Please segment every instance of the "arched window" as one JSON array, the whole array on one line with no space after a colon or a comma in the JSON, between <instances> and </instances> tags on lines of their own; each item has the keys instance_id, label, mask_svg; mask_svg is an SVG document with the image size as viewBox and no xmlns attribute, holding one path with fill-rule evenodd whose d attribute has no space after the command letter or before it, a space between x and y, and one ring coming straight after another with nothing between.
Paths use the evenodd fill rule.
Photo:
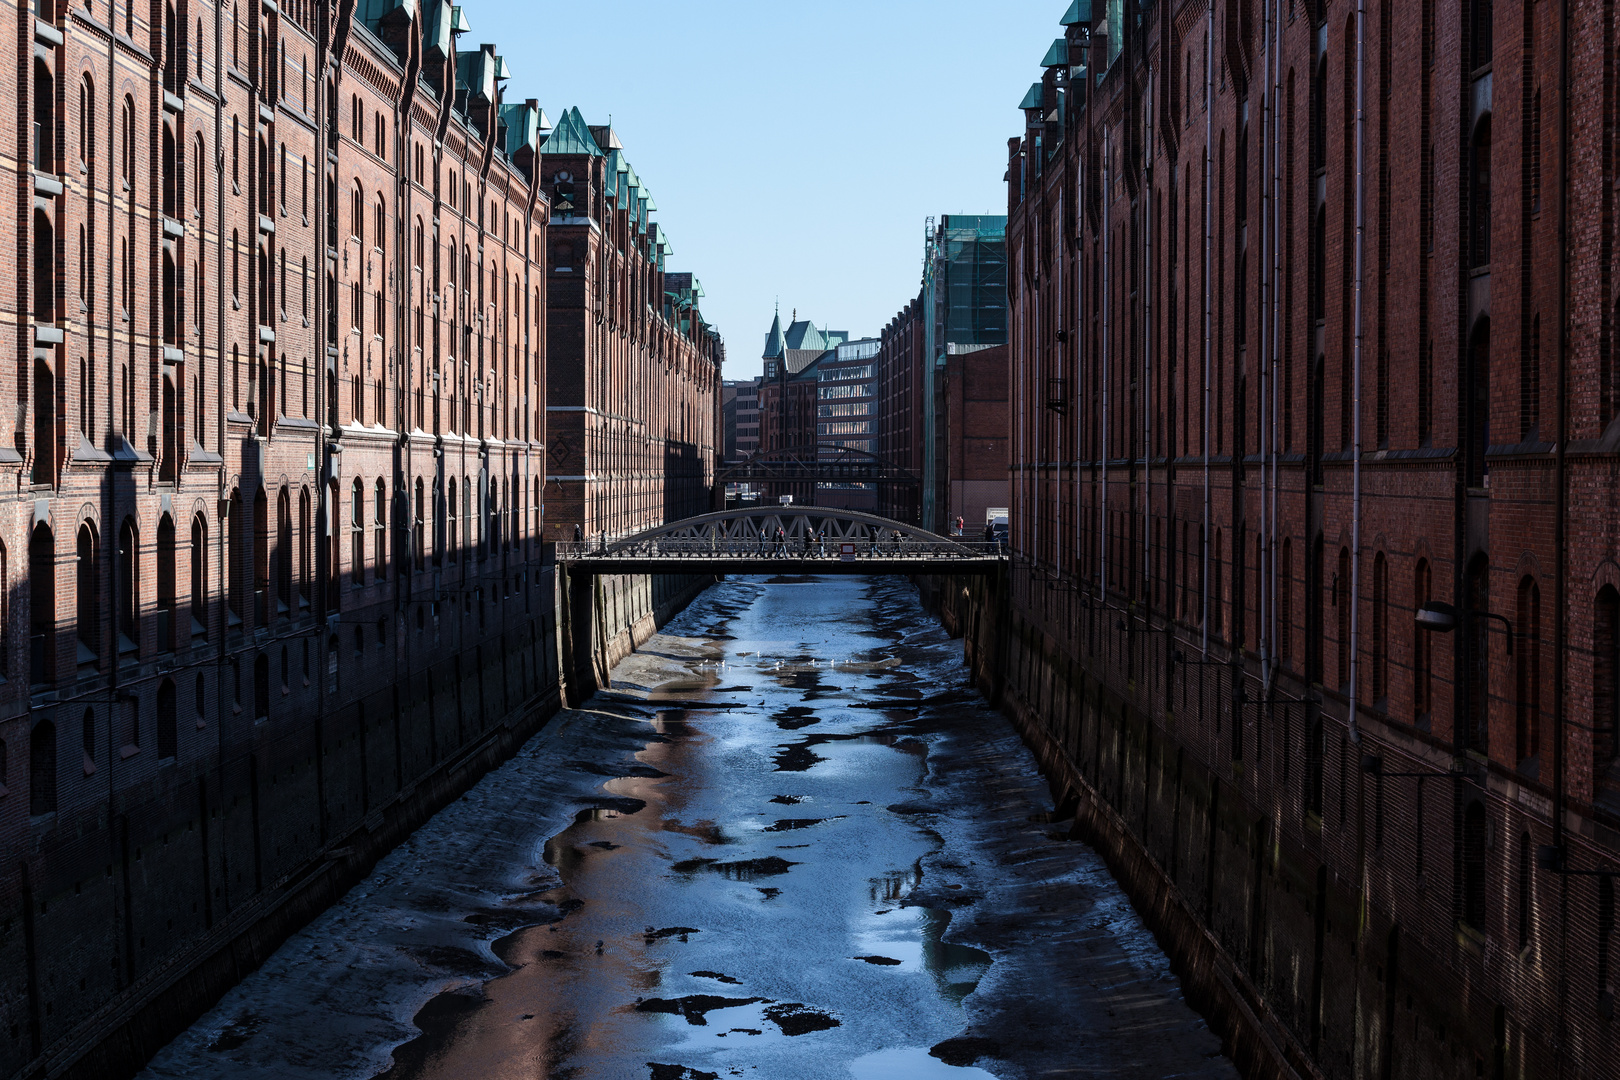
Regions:
<instances>
[{"instance_id":1,"label":"arched window","mask_svg":"<svg viewBox=\"0 0 1620 1080\"><path fill-rule=\"evenodd\" d=\"M241 627L243 618L244 560L246 553L247 537L242 502L239 489L233 489L228 503L226 587L227 599L227 630Z\"/></svg>"},{"instance_id":2,"label":"arched window","mask_svg":"<svg viewBox=\"0 0 1620 1080\"><path fill-rule=\"evenodd\" d=\"M377 251L385 251L387 231L386 224L386 205L383 195L379 193L376 199L374 213L374 243Z\"/></svg>"},{"instance_id":3,"label":"arched window","mask_svg":"<svg viewBox=\"0 0 1620 1080\"><path fill-rule=\"evenodd\" d=\"M94 187L97 179L95 173L95 139L96 127L95 108L96 98L93 80L87 73L82 80L80 90L78 155L81 162L85 164L90 184Z\"/></svg>"},{"instance_id":4,"label":"arched window","mask_svg":"<svg viewBox=\"0 0 1620 1080\"><path fill-rule=\"evenodd\" d=\"M312 571L312 539L313 533L311 511L311 495L307 486L300 490L298 528L298 569L296 580L298 604L301 611L309 606L308 595L308 584Z\"/></svg>"},{"instance_id":5,"label":"arched window","mask_svg":"<svg viewBox=\"0 0 1620 1080\"><path fill-rule=\"evenodd\" d=\"M207 522L200 513L192 518L190 558L191 588L190 594L191 614L190 632L193 641L206 640L208 631Z\"/></svg>"},{"instance_id":6,"label":"arched window","mask_svg":"<svg viewBox=\"0 0 1620 1080\"><path fill-rule=\"evenodd\" d=\"M1476 613L1489 612L1489 565L1485 554L1479 554L1471 561L1464 576L1463 633L1465 691L1464 696L1466 712L1463 718L1463 744L1465 748L1488 754L1490 647L1490 620Z\"/></svg>"},{"instance_id":7,"label":"arched window","mask_svg":"<svg viewBox=\"0 0 1620 1080\"><path fill-rule=\"evenodd\" d=\"M56 319L56 251L54 227L50 215L40 208L36 208L33 217L33 312L35 320L42 323L54 323Z\"/></svg>"},{"instance_id":8,"label":"arched window","mask_svg":"<svg viewBox=\"0 0 1620 1080\"><path fill-rule=\"evenodd\" d=\"M1472 169L1470 197L1471 250L1471 266L1477 268L1487 266L1491 260L1491 228L1492 148L1491 115L1487 112L1476 124L1470 149Z\"/></svg>"},{"instance_id":9,"label":"arched window","mask_svg":"<svg viewBox=\"0 0 1620 1080\"><path fill-rule=\"evenodd\" d=\"M351 493L351 587L358 590L365 585L365 572L364 535L365 517L364 510L365 494L361 479L357 478L352 482Z\"/></svg>"},{"instance_id":10,"label":"arched window","mask_svg":"<svg viewBox=\"0 0 1620 1080\"><path fill-rule=\"evenodd\" d=\"M1413 630L1413 723L1427 729L1431 706L1432 643L1429 633ZM1414 573L1412 599L1414 612L1426 604L1431 598L1431 573L1429 563L1424 559L1418 559Z\"/></svg>"},{"instance_id":11,"label":"arched window","mask_svg":"<svg viewBox=\"0 0 1620 1080\"><path fill-rule=\"evenodd\" d=\"M174 522L170 515L164 513L159 522L157 536L157 613L158 628L157 644L160 651L168 652L176 650L176 543Z\"/></svg>"},{"instance_id":12,"label":"arched window","mask_svg":"<svg viewBox=\"0 0 1620 1080\"><path fill-rule=\"evenodd\" d=\"M1493 52L1493 0L1470 0L1469 6L1470 60L1470 71L1476 71L1491 63Z\"/></svg>"},{"instance_id":13,"label":"arched window","mask_svg":"<svg viewBox=\"0 0 1620 1080\"><path fill-rule=\"evenodd\" d=\"M118 642L117 653L119 657L138 655L140 638L139 624L140 600L139 592L141 580L140 573L138 536L133 518L126 518L120 529L116 569L118 625Z\"/></svg>"},{"instance_id":14,"label":"arched window","mask_svg":"<svg viewBox=\"0 0 1620 1080\"><path fill-rule=\"evenodd\" d=\"M1338 569L1333 582L1333 603L1337 617L1337 655L1336 684L1343 690L1348 690L1350 671L1350 637L1351 609L1354 599L1350 594L1351 582L1351 558L1348 548L1341 548L1338 560Z\"/></svg>"},{"instance_id":15,"label":"arched window","mask_svg":"<svg viewBox=\"0 0 1620 1080\"><path fill-rule=\"evenodd\" d=\"M445 517L447 532L447 548L449 560L453 565L458 560L457 537L457 481L453 477L449 480L448 491L447 511Z\"/></svg>"},{"instance_id":16,"label":"arched window","mask_svg":"<svg viewBox=\"0 0 1620 1080\"><path fill-rule=\"evenodd\" d=\"M378 478L375 483L374 492L374 510L373 519L374 541L373 557L375 568L375 579L379 581L386 580L387 572L386 528L388 511L386 486L383 478Z\"/></svg>"},{"instance_id":17,"label":"arched window","mask_svg":"<svg viewBox=\"0 0 1620 1080\"><path fill-rule=\"evenodd\" d=\"M57 742L55 725L50 719L41 721L32 728L30 739L30 813L35 817L55 812L57 808Z\"/></svg>"},{"instance_id":18,"label":"arched window","mask_svg":"<svg viewBox=\"0 0 1620 1080\"><path fill-rule=\"evenodd\" d=\"M288 488L284 486L278 492L276 526L275 561L275 609L278 618L285 618L290 615L293 598L293 568L294 552L290 496Z\"/></svg>"},{"instance_id":19,"label":"arched window","mask_svg":"<svg viewBox=\"0 0 1620 1080\"><path fill-rule=\"evenodd\" d=\"M253 582L258 626L269 626L271 619L270 590L270 547L268 501L266 492L262 486L255 491L253 517L254 537Z\"/></svg>"},{"instance_id":20,"label":"arched window","mask_svg":"<svg viewBox=\"0 0 1620 1080\"><path fill-rule=\"evenodd\" d=\"M1620 591L1610 584L1604 587L1595 598L1593 627L1592 686L1593 768L1598 785L1612 789L1615 785L1615 766L1620 757Z\"/></svg>"},{"instance_id":21,"label":"arched window","mask_svg":"<svg viewBox=\"0 0 1620 1080\"><path fill-rule=\"evenodd\" d=\"M180 181L178 156L183 149L177 146L173 126L166 123L162 126L161 157L162 212L166 217L176 218L180 217L179 202L179 187Z\"/></svg>"},{"instance_id":22,"label":"arched window","mask_svg":"<svg viewBox=\"0 0 1620 1080\"><path fill-rule=\"evenodd\" d=\"M177 697L176 687L172 680L165 678L158 688L156 703L157 726L156 735L158 758L162 760L175 758L178 752Z\"/></svg>"},{"instance_id":23,"label":"arched window","mask_svg":"<svg viewBox=\"0 0 1620 1080\"><path fill-rule=\"evenodd\" d=\"M1290 539L1286 538L1281 543L1280 563L1277 569L1278 581L1278 650L1279 662L1286 667L1291 666L1292 654L1292 587L1293 569Z\"/></svg>"},{"instance_id":24,"label":"arched window","mask_svg":"<svg viewBox=\"0 0 1620 1080\"><path fill-rule=\"evenodd\" d=\"M34 153L33 165L36 171L53 177L58 171L56 164L56 101L54 91L54 79L49 65L42 59L36 58L34 65L33 149Z\"/></svg>"},{"instance_id":25,"label":"arched window","mask_svg":"<svg viewBox=\"0 0 1620 1080\"><path fill-rule=\"evenodd\" d=\"M1387 708L1389 644L1388 639L1388 566L1384 553L1380 552L1375 557L1373 572L1372 621L1372 657L1371 670L1372 692L1371 697L1376 707Z\"/></svg>"},{"instance_id":26,"label":"arched window","mask_svg":"<svg viewBox=\"0 0 1620 1080\"><path fill-rule=\"evenodd\" d=\"M87 521L81 525L77 535L76 556L77 627L79 649L77 659L78 665L97 665L101 638L99 620L101 601L99 590L99 567L96 536L91 524Z\"/></svg>"},{"instance_id":27,"label":"arched window","mask_svg":"<svg viewBox=\"0 0 1620 1080\"><path fill-rule=\"evenodd\" d=\"M365 227L364 216L364 198L363 191L358 180L356 180L351 191L351 220L352 236L364 246Z\"/></svg>"},{"instance_id":28,"label":"arched window","mask_svg":"<svg viewBox=\"0 0 1620 1080\"><path fill-rule=\"evenodd\" d=\"M83 755L83 771L85 776L93 775L96 770L96 718L93 708L86 707L81 719L81 736Z\"/></svg>"},{"instance_id":29,"label":"arched window","mask_svg":"<svg viewBox=\"0 0 1620 1080\"><path fill-rule=\"evenodd\" d=\"M1462 876L1462 918L1466 924L1481 934L1486 933L1486 874L1487 816L1483 802L1476 800L1469 804L1464 816L1462 840L1463 847L1461 864Z\"/></svg>"},{"instance_id":30,"label":"arched window","mask_svg":"<svg viewBox=\"0 0 1620 1080\"><path fill-rule=\"evenodd\" d=\"M1522 770L1534 774L1539 772L1541 702L1540 600L1538 583L1528 575L1520 580L1515 626L1518 640L1515 648L1516 676L1516 742L1518 767Z\"/></svg>"},{"instance_id":31,"label":"arched window","mask_svg":"<svg viewBox=\"0 0 1620 1080\"><path fill-rule=\"evenodd\" d=\"M414 564L417 571L425 566L426 521L425 517L424 480L418 476L414 489Z\"/></svg>"},{"instance_id":32,"label":"arched window","mask_svg":"<svg viewBox=\"0 0 1620 1080\"><path fill-rule=\"evenodd\" d=\"M126 186L126 192L133 179L133 146L135 115L133 98L127 94L123 102L119 161L121 178Z\"/></svg>"},{"instance_id":33,"label":"arched window","mask_svg":"<svg viewBox=\"0 0 1620 1080\"><path fill-rule=\"evenodd\" d=\"M206 154L202 137L199 133L193 140L192 165L192 207L194 216L198 222L200 231L203 223L205 203L205 172Z\"/></svg>"}]
</instances>

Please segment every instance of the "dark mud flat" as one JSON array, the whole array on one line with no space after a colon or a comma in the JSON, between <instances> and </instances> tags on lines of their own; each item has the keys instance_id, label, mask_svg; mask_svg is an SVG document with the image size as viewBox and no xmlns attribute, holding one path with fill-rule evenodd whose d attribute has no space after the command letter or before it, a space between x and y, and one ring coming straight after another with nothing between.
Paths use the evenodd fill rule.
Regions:
<instances>
[{"instance_id":1,"label":"dark mud flat","mask_svg":"<svg viewBox=\"0 0 1620 1080\"><path fill-rule=\"evenodd\" d=\"M715 588L614 673L614 690L540 734L525 752L424 828L345 901L299 936L152 1064L150 1076L609 1078L757 1077L922 1080L983 1076L1235 1077L1206 1026L1183 1002L1168 963L1091 850L1051 836L1049 793L1011 729L967 690L958 648L924 615L904 581L784 578L736 580Z\"/></svg>"}]
</instances>

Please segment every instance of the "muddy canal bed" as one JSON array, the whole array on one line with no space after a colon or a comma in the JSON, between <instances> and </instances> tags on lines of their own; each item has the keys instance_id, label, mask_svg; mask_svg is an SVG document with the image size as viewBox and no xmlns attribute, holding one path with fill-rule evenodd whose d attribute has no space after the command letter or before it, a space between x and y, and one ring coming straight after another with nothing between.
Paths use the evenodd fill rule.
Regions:
<instances>
[{"instance_id":1,"label":"muddy canal bed","mask_svg":"<svg viewBox=\"0 0 1620 1080\"><path fill-rule=\"evenodd\" d=\"M613 689L556 718L514 758L437 816L152 1062L144 1077L565 1078L896 1078L1077 1075L1235 1077L1215 1038L1183 1001L1168 963L1094 853L1045 820L1051 797L1016 735L970 690L959 653L899 579L745 578L718 585L613 672Z\"/></svg>"}]
</instances>

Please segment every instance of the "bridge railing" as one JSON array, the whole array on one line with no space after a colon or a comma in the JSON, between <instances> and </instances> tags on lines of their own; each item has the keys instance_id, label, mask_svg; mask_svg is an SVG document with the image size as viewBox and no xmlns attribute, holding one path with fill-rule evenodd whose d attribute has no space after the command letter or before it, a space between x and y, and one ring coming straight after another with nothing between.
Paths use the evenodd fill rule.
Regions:
<instances>
[{"instance_id":1,"label":"bridge railing","mask_svg":"<svg viewBox=\"0 0 1620 1080\"><path fill-rule=\"evenodd\" d=\"M907 559L953 559L998 557L1006 554L1003 545L981 540L928 541L910 537L890 538L791 539L716 537L659 537L637 542L563 541L555 545L559 561L638 559L724 559L753 560L774 558L844 560Z\"/></svg>"}]
</instances>

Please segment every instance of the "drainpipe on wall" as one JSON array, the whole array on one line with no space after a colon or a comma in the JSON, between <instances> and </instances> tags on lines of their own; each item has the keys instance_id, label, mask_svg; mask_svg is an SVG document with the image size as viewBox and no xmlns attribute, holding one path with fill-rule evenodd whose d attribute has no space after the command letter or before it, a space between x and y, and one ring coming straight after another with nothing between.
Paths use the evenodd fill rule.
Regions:
<instances>
[{"instance_id":1,"label":"drainpipe on wall","mask_svg":"<svg viewBox=\"0 0 1620 1080\"><path fill-rule=\"evenodd\" d=\"M1278 568L1277 503L1280 487L1277 480L1278 452L1280 445L1278 418L1281 394L1278 390L1278 356L1280 352L1281 288L1277 284L1284 278L1281 263L1281 187L1284 181L1280 166L1281 154L1281 122L1278 118L1283 92L1283 2L1276 0L1272 10L1272 124L1268 130L1272 147L1272 210L1267 220L1268 256L1272 265L1272 320L1270 324L1272 355L1272 415L1270 419L1270 454L1272 458L1272 486L1267 545L1268 568L1267 583L1268 639L1272 648L1272 667L1280 666L1277 604L1278 574L1291 572L1289 567ZM1267 670L1267 685L1270 685L1270 670Z\"/></svg>"},{"instance_id":2,"label":"drainpipe on wall","mask_svg":"<svg viewBox=\"0 0 1620 1080\"><path fill-rule=\"evenodd\" d=\"M1143 249L1143 442L1144 480L1143 514L1144 522L1143 545L1144 554L1142 571L1144 620L1150 627L1152 607L1152 413L1153 393L1152 370L1152 307L1153 287L1152 228L1155 195L1153 185L1153 139L1152 111L1156 104L1151 95L1152 86L1151 67L1147 67L1144 77L1144 103L1142 113L1144 154Z\"/></svg>"},{"instance_id":3,"label":"drainpipe on wall","mask_svg":"<svg viewBox=\"0 0 1620 1080\"><path fill-rule=\"evenodd\" d=\"M1098 506L1099 571L1098 584L1098 598L1106 608L1107 578L1107 510L1109 446L1109 384L1111 285L1110 262L1110 141L1108 127L1103 128L1102 178L1102 252L1101 413L1099 455L1101 463L1101 488Z\"/></svg>"},{"instance_id":4,"label":"drainpipe on wall","mask_svg":"<svg viewBox=\"0 0 1620 1080\"><path fill-rule=\"evenodd\" d=\"M1353 471L1350 606L1350 671L1348 732L1351 742L1359 746L1362 738L1357 724L1360 612L1359 570L1360 559L1362 424L1361 388L1363 332L1364 202L1365 111L1364 106L1365 0L1357 0L1356 25L1355 232L1353 301L1354 350L1353 361Z\"/></svg>"},{"instance_id":5,"label":"drainpipe on wall","mask_svg":"<svg viewBox=\"0 0 1620 1080\"><path fill-rule=\"evenodd\" d=\"M1559 166L1559 206L1558 229L1559 273L1559 328L1557 366L1557 426L1555 450L1556 491L1555 544L1555 620L1554 741L1553 844L1561 867L1565 840L1565 721L1567 628L1566 521L1568 504L1566 447L1567 439L1569 289L1568 216L1570 113L1568 102L1570 86L1569 0L1560 3Z\"/></svg>"},{"instance_id":6,"label":"drainpipe on wall","mask_svg":"<svg viewBox=\"0 0 1620 1080\"><path fill-rule=\"evenodd\" d=\"M1270 560L1271 545L1267 469L1273 465L1269 451L1271 434L1268 424L1267 403L1275 398L1275 386L1268 386L1267 354L1271 345L1269 300L1276 283L1269 264L1272 195L1266 180L1266 165L1268 161L1268 140L1275 120L1270 95L1271 73L1271 37L1275 29L1271 19L1271 4L1263 5L1261 41L1263 58L1260 106L1260 173L1261 181L1260 246L1259 361L1257 368L1259 403L1257 421L1260 456L1260 557L1256 566L1257 584L1256 636L1259 642L1262 688L1269 691L1272 667L1269 612L1271 603L1270 580L1267 570Z\"/></svg>"},{"instance_id":7,"label":"drainpipe on wall","mask_svg":"<svg viewBox=\"0 0 1620 1080\"><path fill-rule=\"evenodd\" d=\"M1203 197L1204 250L1203 291L1203 406L1202 429L1204 485L1203 500L1203 521L1200 540L1202 552L1200 623L1201 627L1201 651L1207 653L1209 634L1209 544L1211 503L1210 480L1210 443L1209 436L1211 389L1211 264L1213 243L1211 213L1211 163L1214 26L1214 0L1209 0L1207 11L1204 108L1205 122Z\"/></svg>"}]
</instances>

